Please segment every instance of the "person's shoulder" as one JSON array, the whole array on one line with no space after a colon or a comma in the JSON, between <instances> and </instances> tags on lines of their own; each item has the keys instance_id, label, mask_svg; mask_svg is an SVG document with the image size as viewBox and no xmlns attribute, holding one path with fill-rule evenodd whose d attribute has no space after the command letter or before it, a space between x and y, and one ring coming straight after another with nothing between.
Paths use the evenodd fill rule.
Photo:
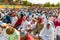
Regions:
<instances>
[{"instance_id":1,"label":"person's shoulder","mask_svg":"<svg viewBox=\"0 0 60 40\"><path fill-rule=\"evenodd\" d=\"M54 31L56 29L52 27L51 30Z\"/></svg>"},{"instance_id":2,"label":"person's shoulder","mask_svg":"<svg viewBox=\"0 0 60 40\"><path fill-rule=\"evenodd\" d=\"M56 29L60 29L60 26L57 26Z\"/></svg>"},{"instance_id":3,"label":"person's shoulder","mask_svg":"<svg viewBox=\"0 0 60 40\"><path fill-rule=\"evenodd\" d=\"M19 31L15 29L15 33L18 35L20 35Z\"/></svg>"}]
</instances>

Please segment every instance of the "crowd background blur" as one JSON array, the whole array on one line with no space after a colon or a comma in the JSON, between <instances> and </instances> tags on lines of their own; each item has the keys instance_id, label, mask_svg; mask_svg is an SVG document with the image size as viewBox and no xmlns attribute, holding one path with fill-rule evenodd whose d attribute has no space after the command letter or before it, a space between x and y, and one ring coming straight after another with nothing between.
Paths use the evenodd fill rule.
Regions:
<instances>
[{"instance_id":1,"label":"crowd background blur","mask_svg":"<svg viewBox=\"0 0 60 40\"><path fill-rule=\"evenodd\" d=\"M14 9L10 9L9 7L8 9L2 9L2 8L0 8L0 27L1 29L0 30L1 32L0 32L0 35L1 37L0 38L1 40L42 40L43 39L43 40L60 40L60 33L59 33L60 32L60 8L40 8L40 7L30 7L29 9L28 7L22 7L22 8L14 8ZM4 35L4 36L1 36L1 35ZM47 30L48 28L49 30ZM47 26L47 27L46 27ZM50 26L50 27L49 26ZM50 28L50 29L49 28ZM4 29L4 30L3 29ZM47 33L46 32L47 32ZM50 35L51 34L51 35ZM5 39L4 39L5 38Z\"/></svg>"}]
</instances>

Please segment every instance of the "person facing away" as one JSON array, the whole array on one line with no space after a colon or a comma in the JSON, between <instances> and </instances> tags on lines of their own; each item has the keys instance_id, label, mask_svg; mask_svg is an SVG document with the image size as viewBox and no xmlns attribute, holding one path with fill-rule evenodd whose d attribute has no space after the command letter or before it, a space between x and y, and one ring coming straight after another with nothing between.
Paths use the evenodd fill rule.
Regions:
<instances>
[{"instance_id":1,"label":"person facing away","mask_svg":"<svg viewBox=\"0 0 60 40\"><path fill-rule=\"evenodd\" d=\"M10 27L6 29L7 36L7 40L20 40L20 34L17 30L12 27Z\"/></svg>"}]
</instances>

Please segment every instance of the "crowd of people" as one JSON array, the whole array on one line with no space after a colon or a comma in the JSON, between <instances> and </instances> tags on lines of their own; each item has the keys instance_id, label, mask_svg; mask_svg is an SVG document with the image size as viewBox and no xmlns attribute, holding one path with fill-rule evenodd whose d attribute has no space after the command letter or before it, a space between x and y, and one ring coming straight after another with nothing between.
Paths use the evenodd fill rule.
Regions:
<instances>
[{"instance_id":1,"label":"crowd of people","mask_svg":"<svg viewBox=\"0 0 60 40\"><path fill-rule=\"evenodd\" d=\"M0 9L0 40L37 40L35 39L40 40L60 40L60 8L47 8L33 7L29 8L25 7L21 8L11 9Z\"/></svg>"}]
</instances>

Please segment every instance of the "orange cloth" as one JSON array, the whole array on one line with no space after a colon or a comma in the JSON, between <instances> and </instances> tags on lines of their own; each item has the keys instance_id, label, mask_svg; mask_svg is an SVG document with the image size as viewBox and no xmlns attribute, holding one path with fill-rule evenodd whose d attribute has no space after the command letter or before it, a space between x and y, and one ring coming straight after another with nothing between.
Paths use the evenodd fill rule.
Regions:
<instances>
[{"instance_id":1,"label":"orange cloth","mask_svg":"<svg viewBox=\"0 0 60 40\"><path fill-rule=\"evenodd\" d=\"M27 40L36 40L29 34L28 33Z\"/></svg>"}]
</instances>

